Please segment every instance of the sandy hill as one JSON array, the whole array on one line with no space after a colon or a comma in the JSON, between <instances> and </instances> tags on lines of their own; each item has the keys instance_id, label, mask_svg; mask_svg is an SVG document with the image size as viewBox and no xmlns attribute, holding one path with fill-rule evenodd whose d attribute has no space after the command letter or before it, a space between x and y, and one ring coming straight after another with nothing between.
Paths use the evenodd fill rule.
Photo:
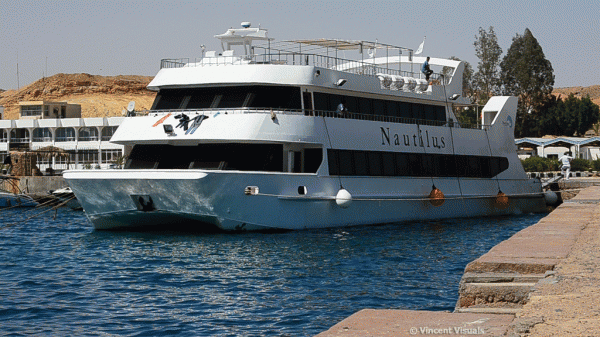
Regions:
<instances>
[{"instance_id":1,"label":"sandy hill","mask_svg":"<svg viewBox=\"0 0 600 337\"><path fill-rule=\"evenodd\" d=\"M563 99L567 98L569 94L574 94L575 97L583 98L589 95L590 98L595 104L600 105L600 85L593 85L595 86L583 87L574 87L558 88L554 88L552 93L557 96Z\"/></svg>"},{"instance_id":2,"label":"sandy hill","mask_svg":"<svg viewBox=\"0 0 600 337\"><path fill-rule=\"evenodd\" d=\"M107 76L91 75L83 74L57 74L53 76L41 79L17 90L0 91L0 105L5 107L5 119L19 119L19 113L18 102L43 100L50 101L65 101L69 103L80 104L82 108L82 117L89 117L122 116L122 112L131 100L136 102L136 110L150 109L156 93L145 89L153 77L147 76L124 75L116 76Z\"/></svg>"}]
</instances>

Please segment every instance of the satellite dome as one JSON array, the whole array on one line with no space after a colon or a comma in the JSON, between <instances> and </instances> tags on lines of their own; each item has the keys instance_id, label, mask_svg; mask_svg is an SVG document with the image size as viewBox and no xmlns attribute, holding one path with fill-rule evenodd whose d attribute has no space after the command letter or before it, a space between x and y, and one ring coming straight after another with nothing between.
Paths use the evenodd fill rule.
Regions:
<instances>
[{"instance_id":1,"label":"satellite dome","mask_svg":"<svg viewBox=\"0 0 600 337\"><path fill-rule=\"evenodd\" d=\"M250 22L242 22L241 25L243 28L250 28L251 24Z\"/></svg>"}]
</instances>

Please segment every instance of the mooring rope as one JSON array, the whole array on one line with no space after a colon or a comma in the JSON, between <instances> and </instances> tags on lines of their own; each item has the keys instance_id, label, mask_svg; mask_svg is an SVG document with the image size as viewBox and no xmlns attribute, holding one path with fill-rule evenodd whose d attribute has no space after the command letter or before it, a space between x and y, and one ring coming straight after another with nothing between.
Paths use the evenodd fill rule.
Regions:
<instances>
[{"instance_id":1,"label":"mooring rope","mask_svg":"<svg viewBox=\"0 0 600 337\"><path fill-rule=\"evenodd\" d=\"M8 210L14 208L22 207L22 204L26 202L30 202L32 200L27 200L26 196L21 194L17 194L15 195L19 198L25 199L25 201L20 201L20 200L14 205L13 205L6 207L0 208L0 212L6 210Z\"/></svg>"},{"instance_id":2,"label":"mooring rope","mask_svg":"<svg viewBox=\"0 0 600 337\"><path fill-rule=\"evenodd\" d=\"M449 107L449 105L447 93L446 89L445 76L441 76L443 77L442 85L443 84L445 104L444 106L446 110L446 112L450 111L454 116L454 112L452 108L453 106L451 103ZM449 128L450 132L451 139L452 145L452 152L453 156L456 155L455 151L455 147L453 135L453 125ZM457 182L459 190L461 196L462 198L463 194L460 177L457 177ZM455 159L454 164L454 168L457 173L459 170L458 162ZM467 209L463 198L463 209L467 214ZM458 119L455 123L459 123Z\"/></svg>"}]
</instances>

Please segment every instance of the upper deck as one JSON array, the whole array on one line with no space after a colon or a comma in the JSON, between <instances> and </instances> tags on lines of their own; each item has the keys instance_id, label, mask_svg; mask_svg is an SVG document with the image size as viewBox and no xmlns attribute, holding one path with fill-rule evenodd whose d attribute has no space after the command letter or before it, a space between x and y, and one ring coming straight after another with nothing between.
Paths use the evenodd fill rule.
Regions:
<instances>
[{"instance_id":1,"label":"upper deck","mask_svg":"<svg viewBox=\"0 0 600 337\"><path fill-rule=\"evenodd\" d=\"M429 62L434 72L428 82L420 69L426 57L414 56L413 49L374 42L331 39L304 40L275 42L267 36L266 29L248 28L230 29L224 34L214 36L222 40L223 52L203 51L199 58L161 59L161 70L147 88L154 90L169 87L240 84L249 83L302 85L331 88L340 87L337 83L342 79L347 80L349 85L338 89L343 89L380 94L397 95L401 96L428 95L427 99L442 100L455 94L462 95L462 75L465 65L460 61L432 57ZM233 46L243 46L242 51L234 50Z\"/></svg>"}]
</instances>

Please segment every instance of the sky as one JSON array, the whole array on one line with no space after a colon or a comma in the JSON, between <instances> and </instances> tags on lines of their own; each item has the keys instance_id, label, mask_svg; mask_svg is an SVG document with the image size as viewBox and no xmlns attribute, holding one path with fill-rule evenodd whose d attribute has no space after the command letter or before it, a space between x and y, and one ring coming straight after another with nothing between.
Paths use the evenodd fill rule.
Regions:
<instances>
[{"instance_id":1,"label":"sky","mask_svg":"<svg viewBox=\"0 0 600 337\"><path fill-rule=\"evenodd\" d=\"M208 50L221 50L220 43L214 36L223 33L229 28L239 28L241 22L248 21L255 27L267 28L270 37L280 40L327 38L374 41L416 50L426 36L423 54L435 57L457 57L470 63L476 72L478 61L473 44L480 28L494 27L504 57L514 37L529 28L554 68L555 88L600 85L600 68L594 64L600 60L600 1L539 0L535 1L511 0L480 1L458 0L450 1L432 0L360 1L296 0L256 1L188 1L46 0L0 0L0 89L9 90L27 85L43 77L61 73L84 73L107 76L124 75L156 75L162 58L197 57L201 55L200 46L204 44Z\"/></svg>"}]
</instances>

